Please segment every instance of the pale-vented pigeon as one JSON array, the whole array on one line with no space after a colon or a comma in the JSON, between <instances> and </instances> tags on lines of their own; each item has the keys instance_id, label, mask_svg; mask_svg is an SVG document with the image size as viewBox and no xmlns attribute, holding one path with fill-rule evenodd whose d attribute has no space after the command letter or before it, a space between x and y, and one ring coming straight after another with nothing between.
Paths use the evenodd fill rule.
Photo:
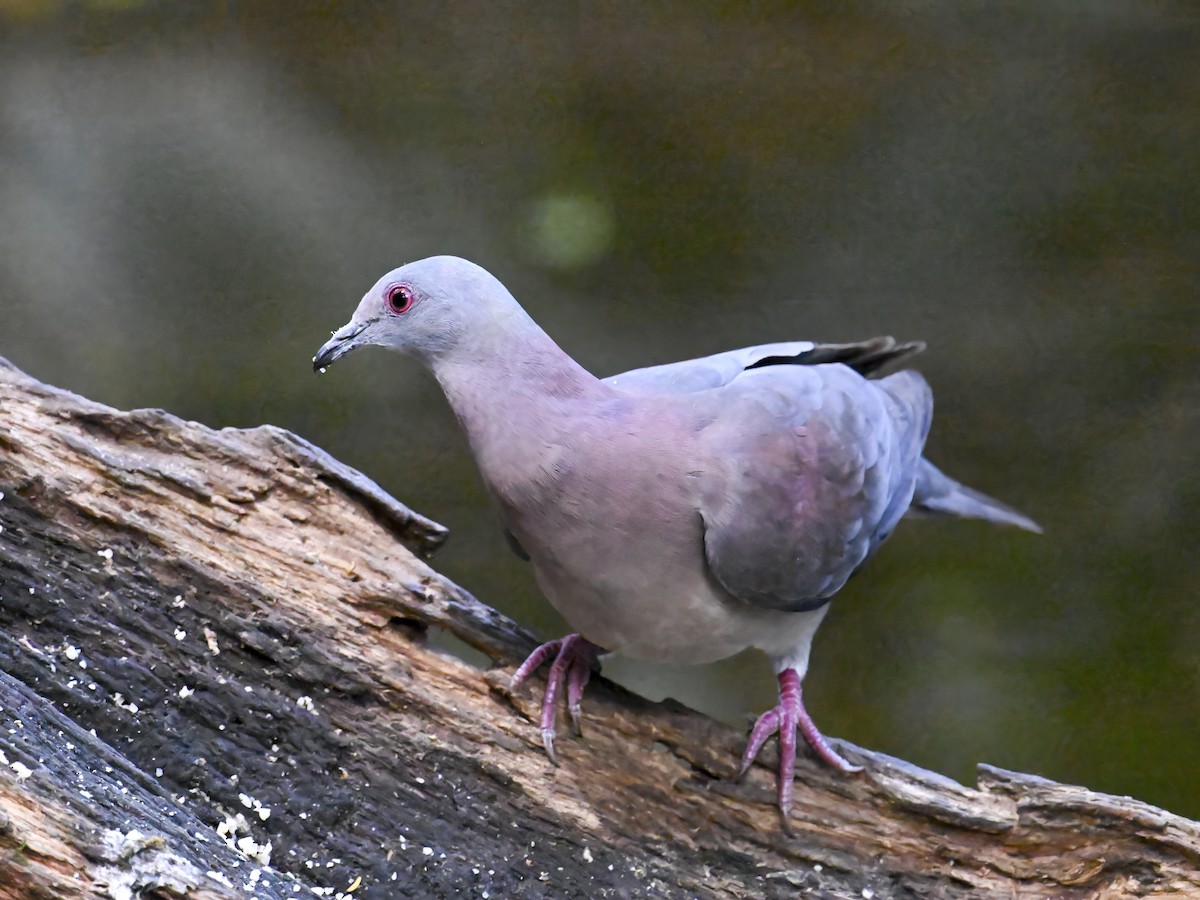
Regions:
<instances>
[{"instance_id":1,"label":"pale-vented pigeon","mask_svg":"<svg viewBox=\"0 0 1200 900\"><path fill-rule=\"evenodd\" d=\"M553 759L556 701L565 683L568 709L577 729L582 692L599 654L610 651L650 660L703 664L755 646L769 655L779 679L779 704L756 721L742 760L744 772L771 734L780 734L779 804L786 817L792 791L797 728L820 758L845 772L858 769L830 746L806 713L800 692L814 633L835 594L912 509L988 520L1038 531L1027 517L950 479L921 456L932 415L932 396L924 379L912 370L868 380L923 348L882 338L855 344L774 343L597 379L559 348L494 276L468 261L436 256L387 273L366 293L351 319L316 354L313 367L322 369L357 347L376 344L407 352L422 362L439 381L463 428L513 548L531 563L542 591L578 632L542 646L514 673L514 687L546 661L552 661L540 720L544 746Z\"/></svg>"}]
</instances>

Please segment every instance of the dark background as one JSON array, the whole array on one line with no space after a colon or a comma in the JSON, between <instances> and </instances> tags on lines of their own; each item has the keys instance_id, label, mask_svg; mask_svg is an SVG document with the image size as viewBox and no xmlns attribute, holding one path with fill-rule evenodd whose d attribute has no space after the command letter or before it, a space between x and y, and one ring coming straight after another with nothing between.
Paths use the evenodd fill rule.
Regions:
<instances>
[{"instance_id":1,"label":"dark background","mask_svg":"<svg viewBox=\"0 0 1200 900\"><path fill-rule=\"evenodd\" d=\"M599 374L771 340L862 338L883 333L930 342L921 364L940 403L928 454L950 473L1021 508L1046 526L1043 538L963 521L911 522L842 594L817 639L806 698L824 730L968 780L980 760L1141 798L1200 816L1200 610L1197 593L1200 294L1200 21L1191 2L1099 2L767 4L199 3L3 0L0 4L0 353L37 377L120 407L155 406L216 426L276 423L315 441L454 531L437 565L480 597L551 637L564 629L499 536L461 437L434 383L411 361L373 349L315 378L311 355L383 271L434 252L466 256L493 270L566 349ZM607 671L655 697L668 693L733 722L774 702L774 681L763 657L751 655L699 669L610 663Z\"/></svg>"}]
</instances>

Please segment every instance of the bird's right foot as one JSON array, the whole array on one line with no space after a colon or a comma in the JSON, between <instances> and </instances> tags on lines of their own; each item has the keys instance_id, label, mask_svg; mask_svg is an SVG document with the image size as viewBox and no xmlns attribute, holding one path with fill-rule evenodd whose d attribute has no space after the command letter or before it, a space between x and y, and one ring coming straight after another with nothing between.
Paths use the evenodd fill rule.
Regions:
<instances>
[{"instance_id":1,"label":"bird's right foot","mask_svg":"<svg viewBox=\"0 0 1200 900\"><path fill-rule=\"evenodd\" d=\"M862 767L851 763L834 750L812 721L803 704L800 677L796 670L789 668L781 672L778 677L780 688L778 705L760 716L753 727L743 756L739 775L744 775L769 737L778 731L779 744L778 805L785 820L790 809L793 791L796 750L796 733L798 729L817 756L828 765L847 774L862 772Z\"/></svg>"}]
</instances>

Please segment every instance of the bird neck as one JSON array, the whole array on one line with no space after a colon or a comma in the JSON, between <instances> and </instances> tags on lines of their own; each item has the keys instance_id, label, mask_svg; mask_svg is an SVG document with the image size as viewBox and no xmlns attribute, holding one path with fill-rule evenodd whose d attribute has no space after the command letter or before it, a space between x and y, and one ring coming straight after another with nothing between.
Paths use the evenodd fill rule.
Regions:
<instances>
[{"instance_id":1,"label":"bird neck","mask_svg":"<svg viewBox=\"0 0 1200 900\"><path fill-rule=\"evenodd\" d=\"M486 475L489 462L512 466L521 455L546 442L554 442L583 411L609 397L613 391L571 358L530 318L512 322L510 328L493 328L484 336L431 363L432 370L467 435L475 455Z\"/></svg>"}]
</instances>

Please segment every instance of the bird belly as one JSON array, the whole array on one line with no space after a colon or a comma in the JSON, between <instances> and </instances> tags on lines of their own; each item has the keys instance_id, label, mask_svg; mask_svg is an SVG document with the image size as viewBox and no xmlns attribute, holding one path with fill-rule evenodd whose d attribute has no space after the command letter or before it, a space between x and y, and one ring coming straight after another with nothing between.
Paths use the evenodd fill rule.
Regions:
<instances>
[{"instance_id":1,"label":"bird belly","mask_svg":"<svg viewBox=\"0 0 1200 900\"><path fill-rule=\"evenodd\" d=\"M599 584L577 578L556 562L535 561L535 572L540 586L550 601L578 633L606 650L639 659L663 662L697 664L724 659L750 647L758 647L775 656L811 638L811 614L786 612L749 605L730 596L704 571L695 577L659 577L645 573L664 570L662 565L639 566L629 561L622 570L639 573L636 583L624 584L619 576Z\"/></svg>"}]
</instances>

